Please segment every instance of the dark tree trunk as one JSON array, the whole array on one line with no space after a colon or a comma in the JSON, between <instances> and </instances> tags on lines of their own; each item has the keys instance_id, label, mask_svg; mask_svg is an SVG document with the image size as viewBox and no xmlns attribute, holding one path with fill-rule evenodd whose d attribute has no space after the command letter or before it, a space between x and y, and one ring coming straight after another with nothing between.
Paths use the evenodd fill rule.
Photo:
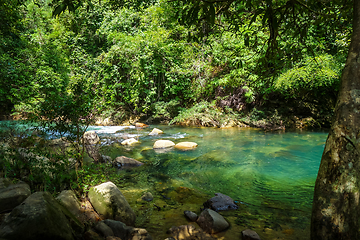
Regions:
<instances>
[{"instance_id":1,"label":"dark tree trunk","mask_svg":"<svg viewBox=\"0 0 360 240\"><path fill-rule=\"evenodd\" d=\"M311 240L356 240L360 239L360 207L359 203L360 177L360 82L360 0L354 0L353 33L346 63L341 80L341 85L331 129L326 144L323 154L315 186L311 225Z\"/></svg>"}]
</instances>

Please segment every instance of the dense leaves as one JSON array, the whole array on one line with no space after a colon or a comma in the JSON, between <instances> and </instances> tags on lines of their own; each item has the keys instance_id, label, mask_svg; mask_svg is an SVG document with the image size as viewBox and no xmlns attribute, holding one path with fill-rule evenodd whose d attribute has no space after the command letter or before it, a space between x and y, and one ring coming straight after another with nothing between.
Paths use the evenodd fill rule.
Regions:
<instances>
[{"instance_id":1,"label":"dense leaves","mask_svg":"<svg viewBox=\"0 0 360 240\"><path fill-rule=\"evenodd\" d=\"M213 102L220 108L228 107L241 112L255 106L260 109L274 93L282 98L302 99L311 102L322 96L328 96L333 102L337 92L341 66L348 47L351 24L348 14L351 9L347 4L341 5L337 2L267 1L100 1L47 0L20 2L4 0L0 14L4 15L5 25L1 27L0 71L5 80L0 83L0 101L3 110L22 112L37 112L38 116L54 119L69 113L69 120L86 119L94 115L103 113L109 117L133 114L148 118L153 115L157 119L163 118L169 120L177 115L180 107L187 108L201 101ZM320 111L321 104L319 104L308 112ZM167 106L165 113L159 106ZM66 112L70 106L73 112Z\"/></svg>"}]
</instances>

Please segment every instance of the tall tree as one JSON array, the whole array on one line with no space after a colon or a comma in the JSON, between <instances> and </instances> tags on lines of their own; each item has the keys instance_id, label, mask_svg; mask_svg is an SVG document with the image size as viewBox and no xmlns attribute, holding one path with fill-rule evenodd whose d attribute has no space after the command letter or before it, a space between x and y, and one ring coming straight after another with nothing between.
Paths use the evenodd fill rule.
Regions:
<instances>
[{"instance_id":1,"label":"tall tree","mask_svg":"<svg viewBox=\"0 0 360 240\"><path fill-rule=\"evenodd\" d=\"M345 67L343 71L340 90L336 106L331 129L324 150L318 175L316 182L313 203L311 234L311 239L322 239L326 240L335 239L360 239L360 206L359 202L360 194L360 128L359 124L360 120L360 64L359 60L360 54L360 1L353 0L353 32L349 51Z\"/></svg>"}]
</instances>

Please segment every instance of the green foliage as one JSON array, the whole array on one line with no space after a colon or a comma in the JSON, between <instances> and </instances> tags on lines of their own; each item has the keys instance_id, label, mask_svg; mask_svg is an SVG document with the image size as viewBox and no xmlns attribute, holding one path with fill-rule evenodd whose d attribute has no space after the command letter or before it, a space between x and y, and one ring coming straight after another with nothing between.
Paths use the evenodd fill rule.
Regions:
<instances>
[{"instance_id":1,"label":"green foliage","mask_svg":"<svg viewBox=\"0 0 360 240\"><path fill-rule=\"evenodd\" d=\"M183 109L178 116L175 117L169 124L175 124L194 125L212 127L220 127L226 125L229 121L237 122L238 116L231 109L227 108L223 110L217 107L215 103L210 103L202 101L202 102L196 104L192 107L188 109Z\"/></svg>"},{"instance_id":2,"label":"green foliage","mask_svg":"<svg viewBox=\"0 0 360 240\"><path fill-rule=\"evenodd\" d=\"M329 93L333 95L337 93L339 86L341 71L344 64L337 59L330 55L326 54L327 55L320 55L314 58L310 57L306 58L297 64L292 68L282 73L276 80L274 85L275 89L281 91L283 95L295 98L301 98L306 97L311 94L315 98L320 97L326 97Z\"/></svg>"},{"instance_id":3,"label":"green foliage","mask_svg":"<svg viewBox=\"0 0 360 240\"><path fill-rule=\"evenodd\" d=\"M163 102L165 101L156 102L153 107L153 117L162 121L168 121L172 120L175 116L177 116L179 109L179 102L175 100L171 100L170 102Z\"/></svg>"}]
</instances>

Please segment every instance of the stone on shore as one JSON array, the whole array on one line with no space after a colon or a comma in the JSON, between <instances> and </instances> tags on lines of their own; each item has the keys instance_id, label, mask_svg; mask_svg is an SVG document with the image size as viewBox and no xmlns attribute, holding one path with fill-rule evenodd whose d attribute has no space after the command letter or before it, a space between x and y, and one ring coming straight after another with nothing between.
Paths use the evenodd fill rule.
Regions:
<instances>
[{"instance_id":1,"label":"stone on shore","mask_svg":"<svg viewBox=\"0 0 360 240\"><path fill-rule=\"evenodd\" d=\"M96 211L105 218L113 219L124 223L129 226L134 225L136 216L134 212L127 201L124 196L114 183L110 182L107 182L91 188L88 194L91 203Z\"/></svg>"},{"instance_id":2,"label":"stone on shore","mask_svg":"<svg viewBox=\"0 0 360 240\"><path fill-rule=\"evenodd\" d=\"M206 210L202 211L197 220L198 225L206 232L211 234L220 232L225 230L229 227L229 223L218 213L210 209L204 209Z\"/></svg>"},{"instance_id":3,"label":"stone on shore","mask_svg":"<svg viewBox=\"0 0 360 240\"><path fill-rule=\"evenodd\" d=\"M154 149L169 148L175 146L175 143L169 140L159 140L155 142L153 146Z\"/></svg>"},{"instance_id":4,"label":"stone on shore","mask_svg":"<svg viewBox=\"0 0 360 240\"><path fill-rule=\"evenodd\" d=\"M184 214L186 217L188 219L192 222L196 222L197 218L198 218L197 214L191 211L186 210L185 212L184 210Z\"/></svg>"},{"instance_id":5,"label":"stone on shore","mask_svg":"<svg viewBox=\"0 0 360 240\"><path fill-rule=\"evenodd\" d=\"M4 220L0 226L0 239L15 240L22 239L20 240L35 239L51 239L72 240L74 239L73 230L70 226L70 224L63 212L64 208L55 200L49 192L36 192L28 197L24 202L15 208L13 210Z\"/></svg>"},{"instance_id":6,"label":"stone on shore","mask_svg":"<svg viewBox=\"0 0 360 240\"><path fill-rule=\"evenodd\" d=\"M81 206L80 202L77 197L74 191L70 190L65 190L61 192L56 198L65 208L69 210L70 214L71 212L75 217L79 218L81 214Z\"/></svg>"},{"instance_id":7,"label":"stone on shore","mask_svg":"<svg viewBox=\"0 0 360 240\"><path fill-rule=\"evenodd\" d=\"M30 196L31 193L29 185L23 182L20 182L16 184L12 184L9 180L5 178L1 178L0 181L0 213L5 211L9 211L11 210L23 202L26 198Z\"/></svg>"}]
</instances>

